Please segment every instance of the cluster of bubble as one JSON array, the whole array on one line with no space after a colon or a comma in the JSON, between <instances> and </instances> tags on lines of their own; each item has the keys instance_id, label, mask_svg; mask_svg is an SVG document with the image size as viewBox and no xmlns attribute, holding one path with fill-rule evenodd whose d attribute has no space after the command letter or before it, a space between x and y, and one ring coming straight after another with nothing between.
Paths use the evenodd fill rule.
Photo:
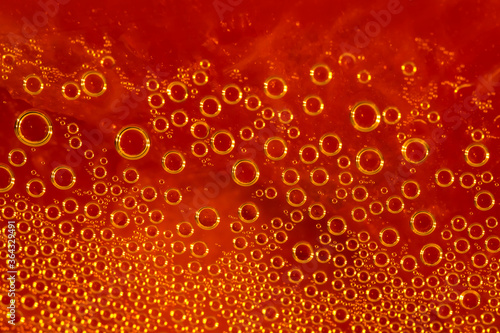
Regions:
<instances>
[{"instance_id":1,"label":"cluster of bubble","mask_svg":"<svg viewBox=\"0 0 500 333\"><path fill-rule=\"evenodd\" d=\"M430 179L414 176L419 168L425 170L434 148L427 138L410 135L411 119L424 113L429 124L440 124L440 112L430 111L430 102L406 114L393 105L382 110L372 101L360 101L345 108L343 121L352 127L317 134L308 119L327 120L332 117L320 94L310 94L300 99L301 105L280 108L292 89L282 77L270 76L261 87L246 86L243 79L225 85L216 94L208 85L214 72L209 61L203 59L169 80L148 76L143 87L148 95L142 102L148 124L120 123L112 142L94 145L85 140L92 128L80 120L35 109L22 111L13 125L17 139L27 148L13 148L8 154L8 164L0 164L0 207L3 220L17 220L21 324L38 332L65 331L67 327L105 332L121 329L130 332L164 331L293 332L437 332L446 331L497 332L500 309L500 267L496 255L500 250L500 239L497 235L498 220L493 213L496 175L484 167L490 158L483 129L471 130L471 144L462 150L468 167L459 172L446 168L433 169ZM110 54L101 58L102 71L97 67L82 74L80 82L64 82L60 96L69 102L88 96L88 103L105 95L109 84L104 73L117 65ZM421 207L417 200L431 191L455 192L457 183L471 198L471 207L486 217L456 215L447 220L433 211L436 207ZM397 131L398 159L384 159L386 147L375 144L353 149L344 137L382 131ZM83 159L83 170L70 165L55 165L43 175L34 167L44 149L66 153L54 136L64 138L68 151L77 151ZM343 53L333 70L325 63L314 65L306 75L318 92L357 57ZM388 175L382 171L401 163L410 167L395 192L379 184ZM26 94L38 97L46 86L39 74L25 75L23 85ZM366 69L353 76L361 84L368 84L372 78ZM410 77L416 74L415 64L403 63L401 75ZM0 240L1 260L7 260L6 237ZM3 61L15 67L15 56L3 55ZM235 112L244 114L232 123ZM46 198L56 192L59 200ZM229 210L225 200L233 200Z\"/></svg>"}]
</instances>

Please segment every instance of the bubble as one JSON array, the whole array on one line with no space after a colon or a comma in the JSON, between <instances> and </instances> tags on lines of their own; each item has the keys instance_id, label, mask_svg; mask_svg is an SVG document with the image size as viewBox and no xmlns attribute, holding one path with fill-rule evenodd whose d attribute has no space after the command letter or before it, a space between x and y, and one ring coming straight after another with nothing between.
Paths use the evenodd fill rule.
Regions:
<instances>
[{"instance_id":1,"label":"bubble","mask_svg":"<svg viewBox=\"0 0 500 333\"><path fill-rule=\"evenodd\" d=\"M351 214L352 217L355 222L360 222L364 221L367 217L367 215L366 210L362 207L356 207L352 209Z\"/></svg>"},{"instance_id":2,"label":"bubble","mask_svg":"<svg viewBox=\"0 0 500 333\"><path fill-rule=\"evenodd\" d=\"M493 176L490 171L486 171L481 174L481 180L485 183L491 183L489 182L493 181Z\"/></svg>"},{"instance_id":3,"label":"bubble","mask_svg":"<svg viewBox=\"0 0 500 333\"><path fill-rule=\"evenodd\" d=\"M491 253L496 253L500 251L500 239L499 237L494 235L489 237L485 240L485 246L487 251Z\"/></svg>"},{"instance_id":4,"label":"bubble","mask_svg":"<svg viewBox=\"0 0 500 333\"><path fill-rule=\"evenodd\" d=\"M360 202L365 201L368 197L369 196L367 191L365 187L363 186L357 186L352 189L352 195L354 200L358 202Z\"/></svg>"},{"instance_id":5,"label":"bubble","mask_svg":"<svg viewBox=\"0 0 500 333\"><path fill-rule=\"evenodd\" d=\"M103 166L96 166L93 170L93 174L95 178L101 179L107 176L107 171L105 167Z\"/></svg>"},{"instance_id":6,"label":"bubble","mask_svg":"<svg viewBox=\"0 0 500 333\"><path fill-rule=\"evenodd\" d=\"M6 54L2 55L2 64L8 67L12 67L15 63L15 56L12 54Z\"/></svg>"},{"instance_id":7,"label":"bubble","mask_svg":"<svg viewBox=\"0 0 500 333\"><path fill-rule=\"evenodd\" d=\"M466 290L461 293L459 299L460 304L464 309L471 310L478 307L479 306L481 302L481 298L479 293L475 291L471 290Z\"/></svg>"},{"instance_id":8,"label":"bubble","mask_svg":"<svg viewBox=\"0 0 500 333\"><path fill-rule=\"evenodd\" d=\"M46 218L53 221L59 219L61 215L61 212L57 206L53 205L50 205L45 208L45 212Z\"/></svg>"},{"instance_id":9,"label":"bubble","mask_svg":"<svg viewBox=\"0 0 500 333\"><path fill-rule=\"evenodd\" d=\"M8 159L10 164L17 167L23 166L26 162L27 160L26 153L21 149L13 149L9 152Z\"/></svg>"},{"instance_id":10,"label":"bubble","mask_svg":"<svg viewBox=\"0 0 500 333\"><path fill-rule=\"evenodd\" d=\"M428 266L434 266L438 265L441 261L442 260L443 252L440 246L436 244L432 243L430 243L423 246L420 252L420 258L423 263Z\"/></svg>"},{"instance_id":11,"label":"bubble","mask_svg":"<svg viewBox=\"0 0 500 333\"><path fill-rule=\"evenodd\" d=\"M339 178L340 184L346 186L346 185L350 185L353 181L355 179L353 178L351 173L349 172L341 172L343 173L339 174Z\"/></svg>"},{"instance_id":12,"label":"bubble","mask_svg":"<svg viewBox=\"0 0 500 333\"><path fill-rule=\"evenodd\" d=\"M152 223L157 224L158 224L164 221L164 215L162 211L160 210L152 210L149 214L149 219ZM147 209L147 206L146 207Z\"/></svg>"},{"instance_id":13,"label":"bubble","mask_svg":"<svg viewBox=\"0 0 500 333\"><path fill-rule=\"evenodd\" d=\"M316 203L311 205L308 207L308 213L310 218L314 220L321 220L326 215L326 211L325 207L321 204L320 203Z\"/></svg>"},{"instance_id":14,"label":"bubble","mask_svg":"<svg viewBox=\"0 0 500 333\"><path fill-rule=\"evenodd\" d=\"M384 117L384 122L390 125L392 125L396 124L400 121L401 117L401 114L398 108L391 106L383 110L382 115L383 119Z\"/></svg>"},{"instance_id":15,"label":"bubble","mask_svg":"<svg viewBox=\"0 0 500 333\"><path fill-rule=\"evenodd\" d=\"M441 119L439 113L435 111L431 111L433 112L428 113L427 118L428 119L430 123L436 123Z\"/></svg>"},{"instance_id":16,"label":"bubble","mask_svg":"<svg viewBox=\"0 0 500 333\"><path fill-rule=\"evenodd\" d=\"M188 94L186 85L183 83L178 81L174 81L169 84L167 88L167 93L171 100L178 103L183 102L188 98Z\"/></svg>"},{"instance_id":17,"label":"bubble","mask_svg":"<svg viewBox=\"0 0 500 333\"><path fill-rule=\"evenodd\" d=\"M379 201L375 201L371 203L370 202L369 208L370 212L374 215L378 215L382 213L384 209L384 208L383 204Z\"/></svg>"},{"instance_id":18,"label":"bubble","mask_svg":"<svg viewBox=\"0 0 500 333\"><path fill-rule=\"evenodd\" d=\"M32 95L36 95L40 94L44 87L44 85L40 77L34 74L29 74L31 75L26 76L23 81L23 88L28 94Z\"/></svg>"},{"instance_id":19,"label":"bubble","mask_svg":"<svg viewBox=\"0 0 500 333\"><path fill-rule=\"evenodd\" d=\"M468 234L470 238L475 240L480 239L484 236L485 231L482 225L478 223L473 223L475 224L471 224L468 229Z\"/></svg>"},{"instance_id":20,"label":"bubble","mask_svg":"<svg viewBox=\"0 0 500 333\"><path fill-rule=\"evenodd\" d=\"M149 136L145 130L139 127L133 126L125 127L117 134L115 141L115 147L120 156L130 160L135 160L139 159L143 157L148 153L150 146L150 140Z\"/></svg>"},{"instance_id":21,"label":"bubble","mask_svg":"<svg viewBox=\"0 0 500 333\"><path fill-rule=\"evenodd\" d=\"M301 282L304 278L304 275L301 270L297 268L293 268L287 272L287 274L289 282L297 284Z\"/></svg>"},{"instance_id":22,"label":"bubble","mask_svg":"<svg viewBox=\"0 0 500 333\"><path fill-rule=\"evenodd\" d=\"M415 257L411 255L405 255L407 256L403 256L400 262L401 267L404 271L409 272L414 271L418 266L417 261Z\"/></svg>"},{"instance_id":23,"label":"bubble","mask_svg":"<svg viewBox=\"0 0 500 333\"><path fill-rule=\"evenodd\" d=\"M287 192L286 197L288 204L294 207L299 207L303 205L306 202L307 198L305 191L300 188L292 188Z\"/></svg>"},{"instance_id":24,"label":"bubble","mask_svg":"<svg viewBox=\"0 0 500 333\"><path fill-rule=\"evenodd\" d=\"M486 267L488 263L488 259L484 253L480 252L477 252L473 254L471 258L472 263L475 268L482 268Z\"/></svg>"},{"instance_id":25,"label":"bubble","mask_svg":"<svg viewBox=\"0 0 500 333\"><path fill-rule=\"evenodd\" d=\"M261 106L261 101L259 97L255 95L249 95L245 100L245 104L246 108L250 111L254 111L258 110Z\"/></svg>"},{"instance_id":26,"label":"bubble","mask_svg":"<svg viewBox=\"0 0 500 333\"><path fill-rule=\"evenodd\" d=\"M459 180L462 187L468 189L474 187L476 184L476 180L475 176L471 173L469 172L465 172L460 176Z\"/></svg>"},{"instance_id":27,"label":"bubble","mask_svg":"<svg viewBox=\"0 0 500 333\"><path fill-rule=\"evenodd\" d=\"M485 136L483 132L479 129L477 129L473 131L472 130L471 137L475 142L481 141L483 140Z\"/></svg>"},{"instance_id":28,"label":"bubble","mask_svg":"<svg viewBox=\"0 0 500 333\"><path fill-rule=\"evenodd\" d=\"M46 191L46 187L41 179L31 179L26 185L26 190L29 195L35 198L38 198L44 195Z\"/></svg>"},{"instance_id":29,"label":"bubble","mask_svg":"<svg viewBox=\"0 0 500 333\"><path fill-rule=\"evenodd\" d=\"M90 219L96 219L101 216L102 212L101 208L98 204L93 202L88 202L84 207L84 212L86 217Z\"/></svg>"},{"instance_id":30,"label":"bubble","mask_svg":"<svg viewBox=\"0 0 500 333\"><path fill-rule=\"evenodd\" d=\"M498 225L498 221L495 217L491 216L486 219L486 226L489 228L494 228Z\"/></svg>"},{"instance_id":31,"label":"bubble","mask_svg":"<svg viewBox=\"0 0 500 333\"><path fill-rule=\"evenodd\" d=\"M299 156L302 162L306 164L311 164L315 163L318 159L319 155L318 151L315 146L309 144L302 147L301 148L299 152Z\"/></svg>"},{"instance_id":32,"label":"bubble","mask_svg":"<svg viewBox=\"0 0 500 333\"><path fill-rule=\"evenodd\" d=\"M235 141L231 133L225 130L221 130L213 134L210 141L211 147L214 152L221 155L229 154L233 150L235 145Z\"/></svg>"},{"instance_id":33,"label":"bubble","mask_svg":"<svg viewBox=\"0 0 500 333\"><path fill-rule=\"evenodd\" d=\"M336 197L339 199L344 199L346 198L348 194L346 190L342 188L338 188L337 190L336 188Z\"/></svg>"},{"instance_id":34,"label":"bubble","mask_svg":"<svg viewBox=\"0 0 500 333\"><path fill-rule=\"evenodd\" d=\"M64 190L70 189L76 182L76 176L74 172L70 167L64 166L59 166L54 169L51 174L51 181L54 186L59 189Z\"/></svg>"},{"instance_id":35,"label":"bubble","mask_svg":"<svg viewBox=\"0 0 500 333\"><path fill-rule=\"evenodd\" d=\"M472 274L467 277L467 282L469 286L470 287L474 288L478 288L483 285L483 281L481 276L476 274Z\"/></svg>"},{"instance_id":36,"label":"bubble","mask_svg":"<svg viewBox=\"0 0 500 333\"><path fill-rule=\"evenodd\" d=\"M199 227L205 230L210 230L215 228L220 222L220 218L219 214L217 210L211 207L205 207L201 208L196 212L195 217L196 222Z\"/></svg>"},{"instance_id":37,"label":"bubble","mask_svg":"<svg viewBox=\"0 0 500 333\"><path fill-rule=\"evenodd\" d=\"M259 215L259 210L257 206L255 204L251 203L245 203L238 208L238 215L243 222L250 223L254 222L258 219Z\"/></svg>"},{"instance_id":38,"label":"bubble","mask_svg":"<svg viewBox=\"0 0 500 333\"><path fill-rule=\"evenodd\" d=\"M361 71L357 73L356 77L357 77L359 83L366 84L371 81L372 76L371 75L367 70L361 70Z\"/></svg>"},{"instance_id":39,"label":"bubble","mask_svg":"<svg viewBox=\"0 0 500 333\"><path fill-rule=\"evenodd\" d=\"M411 138L404 143L401 149L402 154L405 160L411 163L416 164L420 164L424 162L427 158L429 154L429 146L426 141L418 138Z\"/></svg>"},{"instance_id":40,"label":"bubble","mask_svg":"<svg viewBox=\"0 0 500 333\"><path fill-rule=\"evenodd\" d=\"M322 100L319 96L313 95L309 95L304 99L302 104L304 112L308 115L315 116L321 114L324 109L325 106Z\"/></svg>"},{"instance_id":41,"label":"bubble","mask_svg":"<svg viewBox=\"0 0 500 333\"><path fill-rule=\"evenodd\" d=\"M171 243L172 252L175 254L179 255L184 253L186 251L186 247L184 243L185 242L179 241L173 241L175 242Z\"/></svg>"},{"instance_id":42,"label":"bubble","mask_svg":"<svg viewBox=\"0 0 500 333\"><path fill-rule=\"evenodd\" d=\"M349 313L346 308L342 307L334 309L332 313L334 321L338 323L344 323L348 321L350 317Z\"/></svg>"},{"instance_id":43,"label":"bubble","mask_svg":"<svg viewBox=\"0 0 500 333\"><path fill-rule=\"evenodd\" d=\"M165 171L171 174L175 174L179 173L183 170L184 170L186 163L184 156L180 152L176 151L167 151L162 158L162 166Z\"/></svg>"},{"instance_id":44,"label":"bubble","mask_svg":"<svg viewBox=\"0 0 500 333\"><path fill-rule=\"evenodd\" d=\"M287 152L287 145L285 141L280 137L271 137L265 142L264 147L264 151L267 157L270 159L275 161L283 159L286 156Z\"/></svg>"},{"instance_id":45,"label":"bubble","mask_svg":"<svg viewBox=\"0 0 500 333\"><path fill-rule=\"evenodd\" d=\"M96 71L89 71L82 75L81 81L81 85L83 92L89 96L94 97L102 96L107 89L107 84L104 75Z\"/></svg>"},{"instance_id":46,"label":"bubble","mask_svg":"<svg viewBox=\"0 0 500 333\"><path fill-rule=\"evenodd\" d=\"M131 184L137 182L139 179L139 174L136 169L132 168L128 168L123 171L123 178L126 182Z\"/></svg>"},{"instance_id":47,"label":"bubble","mask_svg":"<svg viewBox=\"0 0 500 333\"><path fill-rule=\"evenodd\" d=\"M273 187L269 187L265 189L266 197L266 198L271 199L273 199L277 197L278 195L278 191Z\"/></svg>"},{"instance_id":48,"label":"bubble","mask_svg":"<svg viewBox=\"0 0 500 333\"><path fill-rule=\"evenodd\" d=\"M69 214L75 214L79 207L78 203L75 199L71 198L66 198L63 202L62 204L63 208L64 211Z\"/></svg>"},{"instance_id":49,"label":"bubble","mask_svg":"<svg viewBox=\"0 0 500 333\"><path fill-rule=\"evenodd\" d=\"M326 263L330 261L331 257L330 251L328 249L324 248L316 251L316 257L319 263Z\"/></svg>"},{"instance_id":50,"label":"bubble","mask_svg":"<svg viewBox=\"0 0 500 333\"><path fill-rule=\"evenodd\" d=\"M17 118L15 126L15 133L17 137L22 143L32 147L36 147L44 145L49 141L53 133L52 130L52 124L49 118L41 112L36 110L29 110L24 112Z\"/></svg>"},{"instance_id":51,"label":"bubble","mask_svg":"<svg viewBox=\"0 0 500 333\"><path fill-rule=\"evenodd\" d=\"M195 141L191 146L191 151L194 156L200 158L206 156L208 152L208 146L202 141Z\"/></svg>"},{"instance_id":52,"label":"bubble","mask_svg":"<svg viewBox=\"0 0 500 333\"><path fill-rule=\"evenodd\" d=\"M290 212L290 217L291 221L295 223L299 223L304 219L304 215L303 214L300 210L297 209ZM284 225L287 230L291 230L291 228L289 228L290 224L288 223Z\"/></svg>"},{"instance_id":53,"label":"bubble","mask_svg":"<svg viewBox=\"0 0 500 333\"><path fill-rule=\"evenodd\" d=\"M178 127L182 127L188 124L189 119L186 113L182 110L175 110L171 115L171 121L174 126Z\"/></svg>"},{"instance_id":54,"label":"bubble","mask_svg":"<svg viewBox=\"0 0 500 333\"><path fill-rule=\"evenodd\" d=\"M204 116L209 117L216 117L221 111L221 105L218 99L214 96L205 96L200 102L200 111Z\"/></svg>"},{"instance_id":55,"label":"bubble","mask_svg":"<svg viewBox=\"0 0 500 333\"><path fill-rule=\"evenodd\" d=\"M417 198L420 194L420 188L419 184L415 181L411 180L410 180L403 182L403 183L401 187L402 194L405 198L409 199L413 199Z\"/></svg>"},{"instance_id":56,"label":"bubble","mask_svg":"<svg viewBox=\"0 0 500 333\"><path fill-rule=\"evenodd\" d=\"M209 251L208 246L205 242L201 241L197 241L192 243L191 244L189 247L190 250L192 255L197 258L202 258L207 256Z\"/></svg>"},{"instance_id":57,"label":"bubble","mask_svg":"<svg viewBox=\"0 0 500 333\"><path fill-rule=\"evenodd\" d=\"M205 71L197 71L193 73L192 77L194 84L200 86L205 85L208 81L208 77Z\"/></svg>"},{"instance_id":58,"label":"bubble","mask_svg":"<svg viewBox=\"0 0 500 333\"><path fill-rule=\"evenodd\" d=\"M285 124L289 124L293 119L294 117L290 110L285 109L280 112L279 112L278 116L281 123Z\"/></svg>"},{"instance_id":59,"label":"bubble","mask_svg":"<svg viewBox=\"0 0 500 333\"><path fill-rule=\"evenodd\" d=\"M245 237L237 237L233 239L233 244L235 248L235 249L240 250L246 249L248 245L248 243Z\"/></svg>"},{"instance_id":60,"label":"bubble","mask_svg":"<svg viewBox=\"0 0 500 333\"><path fill-rule=\"evenodd\" d=\"M157 193L154 187L150 186L145 186L141 191L141 197L144 201L149 202L150 202L154 201L157 197Z\"/></svg>"},{"instance_id":61,"label":"bubble","mask_svg":"<svg viewBox=\"0 0 500 333\"><path fill-rule=\"evenodd\" d=\"M461 253L461 254L464 253L468 252L470 248L470 245L468 240L464 238L459 238L455 240L454 245L456 252Z\"/></svg>"},{"instance_id":62,"label":"bubble","mask_svg":"<svg viewBox=\"0 0 500 333\"><path fill-rule=\"evenodd\" d=\"M150 91L155 91L159 89L160 85L156 79L152 78L151 78L147 80L146 85L146 89Z\"/></svg>"},{"instance_id":63,"label":"bubble","mask_svg":"<svg viewBox=\"0 0 500 333\"><path fill-rule=\"evenodd\" d=\"M362 132L368 132L374 130L379 125L381 116L379 111L377 107L374 103L370 102L359 102L353 106L350 115L351 122L354 128Z\"/></svg>"},{"instance_id":64,"label":"bubble","mask_svg":"<svg viewBox=\"0 0 500 333\"><path fill-rule=\"evenodd\" d=\"M10 168L8 166L4 164L0 164L0 193L8 192L14 185L15 183L15 178L14 174Z\"/></svg>"},{"instance_id":65,"label":"bubble","mask_svg":"<svg viewBox=\"0 0 500 333\"><path fill-rule=\"evenodd\" d=\"M490 154L486 146L480 143L474 143L470 145L465 149L465 158L468 165L475 167L479 167L485 165L488 161L490 157Z\"/></svg>"},{"instance_id":66,"label":"bubble","mask_svg":"<svg viewBox=\"0 0 500 333\"><path fill-rule=\"evenodd\" d=\"M274 76L269 78L264 82L264 91L267 96L274 99L278 99L283 97L286 93L288 88L285 81L282 78Z\"/></svg>"},{"instance_id":67,"label":"bubble","mask_svg":"<svg viewBox=\"0 0 500 333\"><path fill-rule=\"evenodd\" d=\"M482 211L486 211L492 209L495 204L495 199L492 193L484 190L479 192L474 196L474 203L476 208Z\"/></svg>"},{"instance_id":68,"label":"bubble","mask_svg":"<svg viewBox=\"0 0 500 333\"><path fill-rule=\"evenodd\" d=\"M382 293L379 288L375 287L373 287L366 290L366 293L368 301L373 302L377 302L382 299Z\"/></svg>"},{"instance_id":69,"label":"bubble","mask_svg":"<svg viewBox=\"0 0 500 333\"><path fill-rule=\"evenodd\" d=\"M250 186L254 184L258 181L260 174L259 170L257 166L254 161L248 160L239 160L232 166L232 178L238 185L243 186Z\"/></svg>"},{"instance_id":70,"label":"bubble","mask_svg":"<svg viewBox=\"0 0 500 333\"><path fill-rule=\"evenodd\" d=\"M324 168L315 168L317 169L313 169L310 173L310 177L311 183L315 185L316 186L323 186L327 184L329 180L329 175L326 169Z\"/></svg>"},{"instance_id":71,"label":"bubble","mask_svg":"<svg viewBox=\"0 0 500 333\"><path fill-rule=\"evenodd\" d=\"M407 62L405 62L401 67L402 73L406 76L412 76L416 73L417 69L417 68L413 62L409 61Z\"/></svg>"},{"instance_id":72,"label":"bubble","mask_svg":"<svg viewBox=\"0 0 500 333\"><path fill-rule=\"evenodd\" d=\"M332 286L335 292L336 291L341 291L345 288L345 284L343 280L341 279L336 279L332 281Z\"/></svg>"},{"instance_id":73,"label":"bubble","mask_svg":"<svg viewBox=\"0 0 500 333\"><path fill-rule=\"evenodd\" d=\"M195 122L191 127L190 129L191 133L196 139L200 139L201 140L207 138L209 134L210 130L208 124L204 122L200 121L199 122Z\"/></svg>"},{"instance_id":74,"label":"bubble","mask_svg":"<svg viewBox=\"0 0 500 333\"><path fill-rule=\"evenodd\" d=\"M454 181L454 177L453 173L450 169L444 168L440 168L442 169L437 170L435 174L435 179L437 184L441 187L449 187Z\"/></svg>"},{"instance_id":75,"label":"bubble","mask_svg":"<svg viewBox=\"0 0 500 333\"><path fill-rule=\"evenodd\" d=\"M388 247L392 247L398 244L400 239L399 233L396 229L391 227L387 227L382 230L379 234L379 236L380 240L383 245Z\"/></svg>"},{"instance_id":76,"label":"bubble","mask_svg":"<svg viewBox=\"0 0 500 333\"><path fill-rule=\"evenodd\" d=\"M160 93L153 93L148 96L148 103L150 107L154 109L158 109L164 106L165 104L165 100L162 94Z\"/></svg>"},{"instance_id":77,"label":"bubble","mask_svg":"<svg viewBox=\"0 0 500 333\"><path fill-rule=\"evenodd\" d=\"M466 226L467 228L467 223L465 218L462 216L458 216L460 215L453 217L451 220L451 225L453 230L456 231L460 231L465 230Z\"/></svg>"},{"instance_id":78,"label":"bubble","mask_svg":"<svg viewBox=\"0 0 500 333\"><path fill-rule=\"evenodd\" d=\"M412 231L416 234L421 236L425 236L431 234L435 230L436 226L436 221L433 215L426 211L420 211L413 214L410 220L410 224Z\"/></svg>"},{"instance_id":79,"label":"bubble","mask_svg":"<svg viewBox=\"0 0 500 333\"><path fill-rule=\"evenodd\" d=\"M327 133L322 136L319 142L319 147L321 152L326 155L329 156L333 156L337 154L341 151L342 147L342 143L339 137L335 134L331 133Z\"/></svg>"},{"instance_id":80,"label":"bubble","mask_svg":"<svg viewBox=\"0 0 500 333\"><path fill-rule=\"evenodd\" d=\"M82 141L79 137L75 136L69 138L69 146L73 149L80 149L78 148L82 147Z\"/></svg>"},{"instance_id":81,"label":"bubble","mask_svg":"<svg viewBox=\"0 0 500 333\"><path fill-rule=\"evenodd\" d=\"M62 85L61 90L63 97L67 100L76 100L81 95L81 91L77 83L73 82L67 82Z\"/></svg>"},{"instance_id":82,"label":"bubble","mask_svg":"<svg viewBox=\"0 0 500 333\"><path fill-rule=\"evenodd\" d=\"M241 89L235 84L227 84L222 90L222 97L224 102L228 104L233 105L239 103L241 100L243 95Z\"/></svg>"},{"instance_id":83,"label":"bubble","mask_svg":"<svg viewBox=\"0 0 500 333\"><path fill-rule=\"evenodd\" d=\"M111 56L106 56L101 59L101 66L102 66L107 69L113 69L116 63L115 59Z\"/></svg>"},{"instance_id":84,"label":"bubble","mask_svg":"<svg viewBox=\"0 0 500 333\"><path fill-rule=\"evenodd\" d=\"M333 74L329 67L325 64L316 64L311 68L310 72L310 76L313 83L317 85L325 85L330 82L333 76Z\"/></svg>"},{"instance_id":85,"label":"bubble","mask_svg":"<svg viewBox=\"0 0 500 333\"><path fill-rule=\"evenodd\" d=\"M287 169L282 172L282 180L285 185L292 186L296 184L297 184L300 179L300 175L299 174L295 169L291 168Z\"/></svg>"},{"instance_id":86,"label":"bubble","mask_svg":"<svg viewBox=\"0 0 500 333\"><path fill-rule=\"evenodd\" d=\"M356 165L358 169L363 173L368 175L372 175L377 173L381 171L383 167L384 163L384 159L381 153L378 149L374 148L365 148L358 152L356 159Z\"/></svg>"}]
</instances>

